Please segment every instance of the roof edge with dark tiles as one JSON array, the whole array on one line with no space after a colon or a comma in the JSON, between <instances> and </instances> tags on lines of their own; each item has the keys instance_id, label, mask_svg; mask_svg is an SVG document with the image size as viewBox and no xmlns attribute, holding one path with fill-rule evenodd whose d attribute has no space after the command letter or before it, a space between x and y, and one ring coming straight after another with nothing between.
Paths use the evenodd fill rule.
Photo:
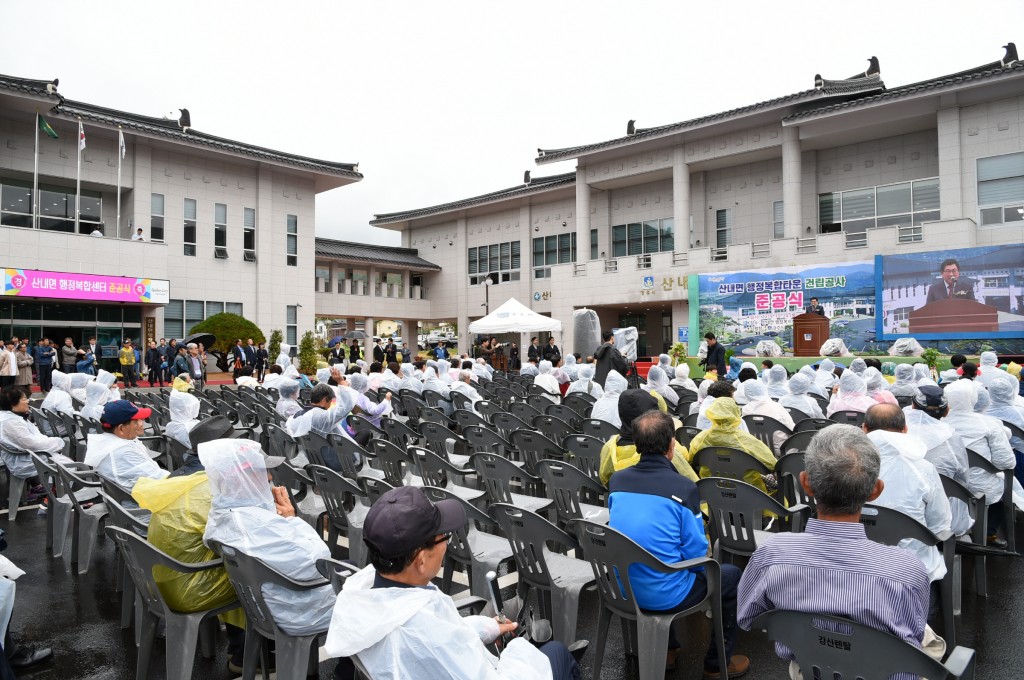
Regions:
<instances>
[{"instance_id":1,"label":"roof edge with dark tiles","mask_svg":"<svg viewBox=\"0 0 1024 680\"><path fill-rule=\"evenodd\" d=\"M392 246L384 246L316 237L315 242L315 253L317 257L331 258L365 262L377 264L384 264L402 266L432 271L440 271L441 267L419 256L418 249Z\"/></svg>"}]
</instances>

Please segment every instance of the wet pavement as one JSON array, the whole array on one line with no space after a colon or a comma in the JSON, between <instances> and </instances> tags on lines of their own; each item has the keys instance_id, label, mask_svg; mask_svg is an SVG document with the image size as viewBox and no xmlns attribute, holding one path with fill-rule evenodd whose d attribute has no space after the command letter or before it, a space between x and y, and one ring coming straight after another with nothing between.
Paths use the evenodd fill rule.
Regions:
<instances>
[{"instance_id":1,"label":"wet pavement","mask_svg":"<svg viewBox=\"0 0 1024 680\"><path fill-rule=\"evenodd\" d=\"M130 632L119 628L119 594L114 592L114 549L111 541L101 538L88 575L80 576L67 568L63 559L55 559L45 549L45 517L24 507L13 524L7 520L5 511L0 512L0 527L6 530L9 547L4 554L27 572L17 583L17 598L11 630L22 643L54 648L54 659L17 677L44 680L63 678L91 678L107 680L129 680L135 677L136 649ZM980 599L973 591L973 571L968 559L964 571L963 614L959 620L960 644L978 650L977 678L1024 678L1024 647L1018 641L1024 638L1024 577L1019 559L988 559L989 597ZM750 656L753 666L748 677L769 680L786 680L788 665L775 657L764 633L741 633L736 652ZM666 678L693 680L701 678L701 659L707 643L708 621L696 615L685 620L681 638L687 653L680 657L678 668ZM636 662L623 656L620 625L613 621L601 678L638 678ZM227 669L224 634L218 636L216 659L197 658L192 677L213 680L226 680L237 677ZM578 636L595 640L598 599L595 592L583 593ZM165 679L164 641L157 639L146 678ZM584 658L583 678L592 678L593 649ZM329 659L320 665L320 678L331 678L335 663Z\"/></svg>"}]
</instances>

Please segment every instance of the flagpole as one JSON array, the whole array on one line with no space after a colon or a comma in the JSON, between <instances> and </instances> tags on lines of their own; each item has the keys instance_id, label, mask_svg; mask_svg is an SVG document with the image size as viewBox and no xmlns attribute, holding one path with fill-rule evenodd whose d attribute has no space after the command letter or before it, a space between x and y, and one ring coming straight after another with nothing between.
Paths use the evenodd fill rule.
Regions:
<instances>
[{"instance_id":1,"label":"flagpole","mask_svg":"<svg viewBox=\"0 0 1024 680\"><path fill-rule=\"evenodd\" d=\"M118 148L117 152L118 160L117 187L117 198L116 227L117 233L115 238L120 238L121 210L121 190L122 168L122 159L123 155L122 150L124 146L123 135L120 125L118 131Z\"/></svg>"},{"instance_id":2,"label":"flagpole","mask_svg":"<svg viewBox=\"0 0 1024 680\"><path fill-rule=\"evenodd\" d=\"M39 113L37 109L35 116L34 158L32 201L32 229L38 229L38 172L39 162L38 158L39 142Z\"/></svg>"},{"instance_id":3,"label":"flagpole","mask_svg":"<svg viewBox=\"0 0 1024 680\"><path fill-rule=\"evenodd\" d=\"M80 185L82 149L81 139L83 134L83 129L80 117L78 123L79 131L77 149L78 149L77 164L76 186L75 209L74 233L79 234L80 208Z\"/></svg>"}]
</instances>

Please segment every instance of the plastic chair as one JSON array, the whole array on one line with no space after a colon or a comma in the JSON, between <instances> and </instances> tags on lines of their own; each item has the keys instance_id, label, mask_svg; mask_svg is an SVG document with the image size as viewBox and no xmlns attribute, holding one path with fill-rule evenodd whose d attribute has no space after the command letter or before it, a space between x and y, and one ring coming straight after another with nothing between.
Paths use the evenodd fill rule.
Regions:
<instances>
[{"instance_id":1,"label":"plastic chair","mask_svg":"<svg viewBox=\"0 0 1024 680\"><path fill-rule=\"evenodd\" d=\"M690 415L691 406L696 403L697 399L680 399L675 406L671 408L672 413L683 420Z\"/></svg>"},{"instance_id":2,"label":"plastic chair","mask_svg":"<svg viewBox=\"0 0 1024 680\"><path fill-rule=\"evenodd\" d=\"M713 557L721 563L721 551L744 557L750 557L769 532L762 530L763 512L768 511L786 520L790 531L801 532L811 509L801 503L787 508L768 495L753 486L738 480L716 477L709 477L697 481L697 486L701 501L708 505L713 543Z\"/></svg>"},{"instance_id":3,"label":"plastic chair","mask_svg":"<svg viewBox=\"0 0 1024 680\"><path fill-rule=\"evenodd\" d=\"M525 401L517 401L510 404L507 409L509 413L517 417L521 420L528 423L532 421L533 417L542 414L540 410Z\"/></svg>"},{"instance_id":4,"label":"plastic chair","mask_svg":"<svg viewBox=\"0 0 1024 680\"><path fill-rule=\"evenodd\" d=\"M1003 504L1004 514L1003 530L1005 534L1008 552L1016 552L1015 518L1016 512L1013 500L1013 483L1014 477L1013 468L1002 470L998 468L986 458L973 450L967 449L968 463L971 468L978 468L990 474L997 474L1003 471L1004 492L999 502Z\"/></svg>"},{"instance_id":5,"label":"plastic chair","mask_svg":"<svg viewBox=\"0 0 1024 680\"><path fill-rule=\"evenodd\" d=\"M65 497L66 493L55 466L48 458L35 453L30 453L41 483L46 490L48 498L47 519L46 549L51 550L54 557L62 557L66 540L68 528L73 510L71 500ZM91 497L82 500L90 500L99 494L93 489L89 489L84 492Z\"/></svg>"},{"instance_id":6,"label":"plastic chair","mask_svg":"<svg viewBox=\"0 0 1024 680\"><path fill-rule=\"evenodd\" d=\"M311 464L306 467L306 471L318 489L324 502L329 519L329 528L327 542L333 556L340 547L337 540L341 532L345 532L348 542L349 560L365 567L367 556L366 547L362 539L362 526L370 506L360 501L366 497L366 492L351 480L324 466ZM354 502L345 497L355 497Z\"/></svg>"},{"instance_id":7,"label":"plastic chair","mask_svg":"<svg viewBox=\"0 0 1024 680\"><path fill-rule=\"evenodd\" d=\"M778 482L777 500L789 506L794 506L799 504L806 505L810 510L812 516L816 516L816 503L814 497L807 494L800 483L800 474L805 468L804 458L805 454L803 451L793 451L784 455L777 461L774 469Z\"/></svg>"},{"instance_id":8,"label":"plastic chair","mask_svg":"<svg viewBox=\"0 0 1024 680\"><path fill-rule=\"evenodd\" d=\"M446 459L429 450L422 447L409 447L408 453L414 461L420 476L425 486L441 488L471 503L476 501L485 495L484 491L456 484L454 479L476 474L474 470L457 468Z\"/></svg>"},{"instance_id":9,"label":"plastic chair","mask_svg":"<svg viewBox=\"0 0 1024 680\"><path fill-rule=\"evenodd\" d=\"M887 545L896 546L904 539L916 539L925 545L937 547L942 555L947 572L940 583L940 593L943 624L943 634L948 646L955 646L956 637L955 620L953 609L953 586L954 576L953 561L955 546L955 537L950 530L937 535L910 516L887 507L866 504L862 509L860 521L863 525L868 539Z\"/></svg>"},{"instance_id":10,"label":"plastic chair","mask_svg":"<svg viewBox=\"0 0 1024 680\"><path fill-rule=\"evenodd\" d=\"M811 430L796 431L791 436L784 441L780 447L780 452L783 456L793 453L805 453L811 441L819 430L813 429Z\"/></svg>"},{"instance_id":11,"label":"plastic chair","mask_svg":"<svg viewBox=\"0 0 1024 680\"><path fill-rule=\"evenodd\" d=\"M266 585L273 585L295 592L307 591L329 585L329 581L322 578L309 581L297 581L267 565L257 558L217 541L210 541L210 548L222 556L224 568L235 590L246 616L245 650L243 660L243 678L254 678L258 654L263 650L263 669L269 666L265 647L260 642L259 637L275 641L276 665L276 677L282 680L303 680L319 666L318 641L326 636L327 628L305 635L291 635L280 629L274 620L272 609L265 600L262 589Z\"/></svg>"},{"instance_id":12,"label":"plastic chair","mask_svg":"<svg viewBox=\"0 0 1024 680\"><path fill-rule=\"evenodd\" d=\"M485 400L476 403L475 408L476 412L480 414L485 419L490 423L493 421L491 419L494 413L504 412L504 406L499 401L491 400Z\"/></svg>"},{"instance_id":13,"label":"plastic chair","mask_svg":"<svg viewBox=\"0 0 1024 680\"><path fill-rule=\"evenodd\" d=\"M553 503L547 498L512 492L512 480L519 480L524 491L535 490L541 485L541 479L499 455L491 453L474 453L470 460L470 466L477 471L488 498L493 503L504 503L533 512L543 510Z\"/></svg>"},{"instance_id":14,"label":"plastic chair","mask_svg":"<svg viewBox=\"0 0 1024 680\"><path fill-rule=\"evenodd\" d=\"M386 434L382 428L375 425L363 415L356 414L352 414L348 416L349 423L357 434L366 431L371 433L371 438L385 438Z\"/></svg>"},{"instance_id":15,"label":"plastic chair","mask_svg":"<svg viewBox=\"0 0 1024 680\"><path fill-rule=\"evenodd\" d=\"M596 399L588 394L580 392L573 392L565 396L563 400L563 405L571 409L575 412L580 414L584 418L589 417L591 411Z\"/></svg>"},{"instance_id":16,"label":"plastic chair","mask_svg":"<svg viewBox=\"0 0 1024 680\"><path fill-rule=\"evenodd\" d=\"M135 639L137 646L141 640L142 625L141 600L138 600L126 557L119 548L115 553L118 559L117 572L115 580L115 591L121 591L121 613L120 626L121 630L130 628L133 610L136 610ZM138 514L134 514L125 508L113 498L101 492L99 496L109 511L107 525L126 530L146 539L148 532L148 520L143 519L151 514L147 511L142 511Z\"/></svg>"},{"instance_id":17,"label":"plastic chair","mask_svg":"<svg viewBox=\"0 0 1024 680\"><path fill-rule=\"evenodd\" d=\"M553 415L542 414L534 417L532 421L533 429L537 430L549 439L556 441L560 441L566 437L577 432L575 428L567 422Z\"/></svg>"},{"instance_id":18,"label":"plastic chair","mask_svg":"<svg viewBox=\"0 0 1024 680\"><path fill-rule=\"evenodd\" d=\"M594 583L595 575L587 562L550 550L548 542L560 545L570 551L580 547L576 539L537 514L505 503L496 503L489 508L489 513L497 522L508 539L516 560L518 576L517 594L521 603L525 603L531 588L539 589L538 600L542 617L552 622L553 638L567 645L575 643L580 594L584 588Z\"/></svg>"},{"instance_id":19,"label":"plastic chair","mask_svg":"<svg viewBox=\"0 0 1024 680\"><path fill-rule=\"evenodd\" d=\"M832 425L837 424L837 421L826 418L807 418L796 423L793 434L808 431L817 431L823 429Z\"/></svg>"},{"instance_id":20,"label":"plastic chair","mask_svg":"<svg viewBox=\"0 0 1024 680\"><path fill-rule=\"evenodd\" d=\"M716 641L719 659L726 659L722 623L721 587L720 565L708 556L673 564L666 564L621 533L600 524L579 519L573 526L584 558L590 565L596 580L601 604L599 615L593 677L599 679L610 625L614 615L623 620L626 651L630 651L630 636L625 634L625 621L635 621L637 633L633 651L639 659L639 680L661 680L665 675L665 660L668 649L669 630L675 621L691 614L710 610L712 631ZM643 565L660 573L672 574L703 566L706 573L708 593L704 600L687 610L671 613L656 613L645 611L637 604L630 578L631 565ZM723 664L722 677L727 679L727 671Z\"/></svg>"},{"instance_id":21,"label":"plastic chair","mask_svg":"<svg viewBox=\"0 0 1024 680\"><path fill-rule=\"evenodd\" d=\"M385 480L365 477L361 477L358 481L360 486L366 495L368 504L372 507L382 495L388 491L392 490L396 487Z\"/></svg>"},{"instance_id":22,"label":"plastic chair","mask_svg":"<svg viewBox=\"0 0 1024 680\"><path fill-rule=\"evenodd\" d=\"M270 440L269 455L283 457L290 462L297 455L299 448L299 444L288 432L278 425L268 424L267 427Z\"/></svg>"},{"instance_id":23,"label":"plastic chair","mask_svg":"<svg viewBox=\"0 0 1024 680\"><path fill-rule=\"evenodd\" d=\"M582 471L595 481L599 481L600 459L604 441L589 435L575 434L562 439L562 446L568 455L568 462Z\"/></svg>"},{"instance_id":24,"label":"plastic chair","mask_svg":"<svg viewBox=\"0 0 1024 680\"><path fill-rule=\"evenodd\" d=\"M600 419L591 418L587 418L581 421L578 431L582 434L591 436L601 440L606 441L612 437L621 433L619 428L611 423Z\"/></svg>"},{"instance_id":25,"label":"plastic chair","mask_svg":"<svg viewBox=\"0 0 1024 680\"><path fill-rule=\"evenodd\" d=\"M810 417L810 415L801 410L794 407L784 407L791 417L794 423L798 423L802 420Z\"/></svg>"},{"instance_id":26,"label":"plastic chair","mask_svg":"<svg viewBox=\"0 0 1024 680\"><path fill-rule=\"evenodd\" d=\"M688 449L694 437L703 431L698 428L684 425L676 429L675 434L675 438L678 443Z\"/></svg>"},{"instance_id":27,"label":"plastic chair","mask_svg":"<svg viewBox=\"0 0 1024 680\"><path fill-rule=\"evenodd\" d=\"M691 427L696 427L699 419L699 412L696 412L685 415L683 419L683 425Z\"/></svg>"},{"instance_id":28,"label":"plastic chair","mask_svg":"<svg viewBox=\"0 0 1024 680\"><path fill-rule=\"evenodd\" d=\"M461 431L470 426L477 426L487 428L493 427L486 417L477 412L461 409L453 411L452 419Z\"/></svg>"},{"instance_id":29,"label":"plastic chair","mask_svg":"<svg viewBox=\"0 0 1024 680\"><path fill-rule=\"evenodd\" d=\"M567 423L571 427L575 429L585 417L568 406L564 404L552 404L547 405L544 410L544 414L553 416Z\"/></svg>"},{"instance_id":30,"label":"plastic chair","mask_svg":"<svg viewBox=\"0 0 1024 680\"><path fill-rule=\"evenodd\" d=\"M439 409L427 406L419 408L418 415L419 422L430 422L449 429L453 424L452 418L450 418Z\"/></svg>"},{"instance_id":31,"label":"plastic chair","mask_svg":"<svg viewBox=\"0 0 1024 680\"><path fill-rule=\"evenodd\" d=\"M863 422L865 415L863 412L848 410L836 411L828 418L837 423L851 425L859 428Z\"/></svg>"},{"instance_id":32,"label":"plastic chair","mask_svg":"<svg viewBox=\"0 0 1024 680\"><path fill-rule=\"evenodd\" d=\"M774 436L776 432L784 432L787 438L793 434L792 430L776 419L769 416L757 415L745 415L743 419L751 435L755 436L771 450L775 453L776 449L774 441Z\"/></svg>"},{"instance_id":33,"label":"plastic chair","mask_svg":"<svg viewBox=\"0 0 1024 680\"><path fill-rule=\"evenodd\" d=\"M901 409L912 405L914 399L910 396L895 396L897 403Z\"/></svg>"},{"instance_id":34,"label":"plastic chair","mask_svg":"<svg viewBox=\"0 0 1024 680\"><path fill-rule=\"evenodd\" d=\"M491 420L493 427L497 429L501 436L507 439L511 437L512 432L522 429L527 430L532 429L530 423L517 416L507 412L492 413Z\"/></svg>"},{"instance_id":35,"label":"plastic chair","mask_svg":"<svg viewBox=\"0 0 1024 680\"><path fill-rule=\"evenodd\" d=\"M769 474L773 471L759 460L746 452L738 449L727 447L706 447L701 449L694 454L693 467L699 471L702 468L707 468L710 472L704 477L724 477L742 481L745 474L749 471L753 470L761 474Z\"/></svg>"},{"instance_id":36,"label":"plastic chair","mask_svg":"<svg viewBox=\"0 0 1024 680\"><path fill-rule=\"evenodd\" d=\"M537 471L544 482L547 493L554 500L560 524L564 525L575 519L585 519L600 523L608 523L610 513L605 505L604 497L606 490L602 485L579 469L568 463L554 460L541 460L537 466Z\"/></svg>"},{"instance_id":37,"label":"plastic chair","mask_svg":"<svg viewBox=\"0 0 1024 680\"><path fill-rule=\"evenodd\" d=\"M698 393L678 385L668 385L677 395L680 401L686 400L692 402L697 401L699 397Z\"/></svg>"},{"instance_id":38,"label":"plastic chair","mask_svg":"<svg viewBox=\"0 0 1024 680\"><path fill-rule=\"evenodd\" d=\"M380 422L386 438L400 447L404 447L421 440L421 435L404 423L392 417L383 417Z\"/></svg>"},{"instance_id":39,"label":"plastic chair","mask_svg":"<svg viewBox=\"0 0 1024 680\"><path fill-rule=\"evenodd\" d=\"M812 392L808 392L807 395L808 396L815 400L818 404L822 413L825 413L829 404L829 399L819 394Z\"/></svg>"},{"instance_id":40,"label":"plastic chair","mask_svg":"<svg viewBox=\"0 0 1024 680\"><path fill-rule=\"evenodd\" d=\"M969 515L974 521L969 535L973 545L984 546L987 538L987 514L983 493L974 494L963 484L939 472L944 492L952 505L956 502L962 502L967 508ZM976 591L980 596L987 596L986 560L984 555L974 553L974 564ZM961 608L962 560L963 556L958 550L954 557L954 579L953 592L955 613L959 613ZM954 545L957 549L962 544L958 541Z\"/></svg>"},{"instance_id":41,"label":"plastic chair","mask_svg":"<svg viewBox=\"0 0 1024 680\"><path fill-rule=\"evenodd\" d=\"M384 478L391 486L403 486L407 485L422 486L423 482L419 477L413 474L416 464L414 459L407 451L384 439L371 440L371 449L376 456L377 461Z\"/></svg>"},{"instance_id":42,"label":"plastic chair","mask_svg":"<svg viewBox=\"0 0 1024 680\"><path fill-rule=\"evenodd\" d=\"M114 526L108 526L105 531L118 547L126 563L138 596L141 601L141 635L138 654L136 680L145 680L149 675L149 662L158 622L163 619L166 629L166 659L168 680L186 680L192 676L197 638L203 657L214 658L214 638L217 625L216 615L238 608L238 601L233 601L212 609L191 613L177 612L169 608L153 576L154 566L181 573L192 574L222 567L220 559L198 563L184 563L170 557L133 532Z\"/></svg>"},{"instance_id":43,"label":"plastic chair","mask_svg":"<svg viewBox=\"0 0 1024 680\"><path fill-rule=\"evenodd\" d=\"M285 487L296 516L300 518L315 529L322 526L319 522L320 518L326 513L326 507L320 497L312 493L313 481L304 470L292 466L288 461L278 466L267 470L275 485Z\"/></svg>"},{"instance_id":44,"label":"plastic chair","mask_svg":"<svg viewBox=\"0 0 1024 680\"><path fill-rule=\"evenodd\" d=\"M453 389L450 393L450 397L455 408L456 409L469 410L473 410L473 401L466 395Z\"/></svg>"},{"instance_id":45,"label":"plastic chair","mask_svg":"<svg viewBox=\"0 0 1024 680\"><path fill-rule=\"evenodd\" d=\"M937 680L948 678L973 680L975 673L975 653L972 648L954 647L944 663L935 660L918 648L888 633L839 617L783 610L772 610L764 613L753 622L752 629L766 629L770 640L783 644L792 652L804 678L860 678L864 680L887 680L897 672Z\"/></svg>"},{"instance_id":46,"label":"plastic chair","mask_svg":"<svg viewBox=\"0 0 1024 680\"><path fill-rule=\"evenodd\" d=\"M98 503L88 508L83 507L83 502L75 492L90 487L98 491L101 485L98 475L90 468L83 463L72 463L64 464L56 463L55 469L67 494L66 497L72 502L71 547L70 555L65 554L71 564L78 564L78 574L84 574L88 572L101 521L108 513L104 504Z\"/></svg>"},{"instance_id":47,"label":"plastic chair","mask_svg":"<svg viewBox=\"0 0 1024 680\"><path fill-rule=\"evenodd\" d=\"M526 469L536 474L537 466L541 460L551 459L565 461L565 452L557 442L565 437L560 437L556 440L537 432L526 430L518 430L512 433L512 442L515 449L519 451L522 456ZM540 418L548 418L555 419L549 416L540 416ZM564 436L572 434L571 430Z\"/></svg>"},{"instance_id":48,"label":"plastic chair","mask_svg":"<svg viewBox=\"0 0 1024 680\"><path fill-rule=\"evenodd\" d=\"M490 452L499 454L510 460L516 458L517 451L511 441L494 431L493 427L471 425L463 428L463 435L468 446L470 453L483 452Z\"/></svg>"},{"instance_id":49,"label":"plastic chair","mask_svg":"<svg viewBox=\"0 0 1024 680\"><path fill-rule=\"evenodd\" d=\"M453 400L449 397L445 397L436 391L428 389L424 389L422 394L423 398L428 405L433 408L439 408L448 415L455 410Z\"/></svg>"},{"instance_id":50,"label":"plastic chair","mask_svg":"<svg viewBox=\"0 0 1024 680\"><path fill-rule=\"evenodd\" d=\"M430 422L422 422L418 428L421 436L426 441L427 447L439 454L448 457L451 462L457 466L463 466L468 460L471 448L468 442L464 437L446 428Z\"/></svg>"},{"instance_id":51,"label":"plastic chair","mask_svg":"<svg viewBox=\"0 0 1024 680\"><path fill-rule=\"evenodd\" d=\"M26 479L14 476L4 464L0 461L0 466L7 474L8 498L8 513L7 517L9 522L15 521L22 501L25 496Z\"/></svg>"}]
</instances>

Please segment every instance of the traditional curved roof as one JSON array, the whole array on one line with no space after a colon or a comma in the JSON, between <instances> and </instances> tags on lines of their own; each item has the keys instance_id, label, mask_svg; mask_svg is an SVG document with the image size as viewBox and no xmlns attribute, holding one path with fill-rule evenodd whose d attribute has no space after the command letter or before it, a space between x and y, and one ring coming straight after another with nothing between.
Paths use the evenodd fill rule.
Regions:
<instances>
[{"instance_id":1,"label":"traditional curved roof","mask_svg":"<svg viewBox=\"0 0 1024 680\"><path fill-rule=\"evenodd\" d=\"M418 256L418 249L372 245L354 242L341 241L317 237L315 241L315 253L317 257L329 258L395 266L426 271L440 271L441 267Z\"/></svg>"}]
</instances>

